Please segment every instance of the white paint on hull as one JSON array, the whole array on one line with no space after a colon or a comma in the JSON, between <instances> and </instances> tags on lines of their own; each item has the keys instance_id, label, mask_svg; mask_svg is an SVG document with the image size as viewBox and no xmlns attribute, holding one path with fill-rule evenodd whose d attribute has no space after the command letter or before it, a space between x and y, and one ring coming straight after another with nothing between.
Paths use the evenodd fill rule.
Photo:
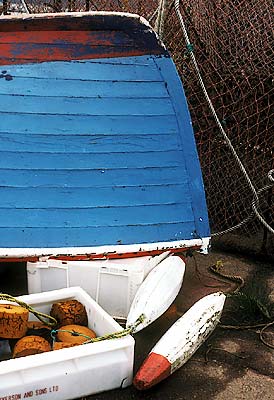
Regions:
<instances>
[{"instance_id":1,"label":"white paint on hull","mask_svg":"<svg viewBox=\"0 0 274 400\"><path fill-rule=\"evenodd\" d=\"M100 254L104 254L106 257L112 254L122 253L120 254L150 251L165 251L175 249L182 249L182 250L194 247L200 247L199 251L205 254L207 254L209 247L210 238L206 236L206 238L176 241L170 242L142 243L126 245L110 245L104 246L82 247L73 247L51 248L0 248L0 257L5 258L41 257L47 257L61 255L66 255L77 256L85 254L93 255Z\"/></svg>"}]
</instances>

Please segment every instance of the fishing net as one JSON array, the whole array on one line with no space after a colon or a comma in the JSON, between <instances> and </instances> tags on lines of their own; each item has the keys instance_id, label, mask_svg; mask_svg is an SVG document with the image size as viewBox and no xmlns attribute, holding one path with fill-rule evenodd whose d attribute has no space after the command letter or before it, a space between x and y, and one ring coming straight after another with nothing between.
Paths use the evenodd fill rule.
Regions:
<instances>
[{"instance_id":1,"label":"fishing net","mask_svg":"<svg viewBox=\"0 0 274 400\"><path fill-rule=\"evenodd\" d=\"M241 160L258 195L258 211L267 223L274 229L274 211L273 206L274 190L267 173L274 168L274 59L273 4L272 0L185 0L180 2L180 11L184 20L206 88L222 125L231 141L234 148ZM273 236L254 215L252 209L253 193L222 135L216 123L200 86L195 69L191 60L173 3L169 0L165 2L161 35L162 39L172 55L183 82L191 114L205 185L212 234L221 232L239 225L234 232L242 237L255 238L256 245L262 250L274 251L274 241ZM141 14L154 26L158 15L157 8L163 4L165 0L100 0L72 0L68 1L54 0L46 2L27 0L30 12L59 11L101 11L126 11Z\"/></svg>"},{"instance_id":2,"label":"fishing net","mask_svg":"<svg viewBox=\"0 0 274 400\"><path fill-rule=\"evenodd\" d=\"M244 166L258 194L259 200L259 211L270 226L274 228L273 188L266 189L270 183L268 172L274 168L274 89L273 72L274 68L273 4L271 0L232 1L184 0L179 7L185 22L200 70L209 95L224 128ZM252 213L252 203L254 196L246 180L218 128L197 79L197 75L187 51L184 51L185 42L174 7L166 15L164 41L171 52L182 78L190 108L206 190L212 232L220 232L248 220L237 232L243 235L256 236L264 248L266 241L273 241L273 235L263 232L261 223Z\"/></svg>"}]
</instances>

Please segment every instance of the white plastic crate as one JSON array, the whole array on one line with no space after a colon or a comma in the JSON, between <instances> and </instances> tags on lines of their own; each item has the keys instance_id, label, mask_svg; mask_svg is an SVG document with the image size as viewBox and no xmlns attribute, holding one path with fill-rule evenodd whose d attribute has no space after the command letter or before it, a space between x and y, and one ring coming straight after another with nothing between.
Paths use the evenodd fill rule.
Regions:
<instances>
[{"instance_id":1,"label":"white plastic crate","mask_svg":"<svg viewBox=\"0 0 274 400\"><path fill-rule=\"evenodd\" d=\"M40 396L44 399L58 399L62 400L73 399L108 390L125 387L131 384L133 371L134 349L134 338L129 335L126 337L78 346L0 362L0 399L20 399ZM123 328L97 304L85 291L78 287L64 289L18 297L39 311L49 314L52 303L62 300L76 299L85 305L88 316L89 327L95 331L99 336L119 331ZM34 316L30 313L30 319L35 320Z\"/></svg>"},{"instance_id":2,"label":"white plastic crate","mask_svg":"<svg viewBox=\"0 0 274 400\"><path fill-rule=\"evenodd\" d=\"M28 289L29 293L36 293L73 286L80 286L99 304L111 315L115 318L122 318L126 319L133 299L139 287L149 272L162 260L170 253L167 252L155 257L140 257L117 260L74 261L49 260L38 262L27 262L27 269Z\"/></svg>"}]
</instances>

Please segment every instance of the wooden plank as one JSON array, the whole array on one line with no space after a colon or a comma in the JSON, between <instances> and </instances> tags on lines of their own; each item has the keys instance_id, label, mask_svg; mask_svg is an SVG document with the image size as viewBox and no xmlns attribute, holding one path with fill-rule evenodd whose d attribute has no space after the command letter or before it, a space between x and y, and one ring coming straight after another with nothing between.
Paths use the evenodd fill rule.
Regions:
<instances>
[{"instance_id":1,"label":"wooden plank","mask_svg":"<svg viewBox=\"0 0 274 400\"><path fill-rule=\"evenodd\" d=\"M126 168L161 167L172 167L181 165L181 155L179 151L174 151L136 152L100 153L74 153L73 155L68 153L51 153L3 152L0 151L0 168L13 169L28 169L32 170L43 169L79 169L100 169L104 170L110 168Z\"/></svg>"},{"instance_id":2,"label":"wooden plank","mask_svg":"<svg viewBox=\"0 0 274 400\"><path fill-rule=\"evenodd\" d=\"M12 112L8 113L0 112L0 119L1 121L0 128L2 132L11 133L22 133L59 134L73 135L77 134L81 135L86 134L106 134L110 135L123 134L136 134L152 132L156 134L176 133L178 128L176 118L171 116L148 116L144 118L144 116L110 116L106 118L105 116L96 116L92 118L88 116L75 116L27 114Z\"/></svg>"},{"instance_id":3,"label":"wooden plank","mask_svg":"<svg viewBox=\"0 0 274 400\"><path fill-rule=\"evenodd\" d=\"M95 63L91 60L73 61L48 62L24 65L1 65L1 71L2 85L5 84L9 86L12 80L21 77L28 77L44 79L66 79L66 80L70 79L98 81L102 80L119 81L138 81L142 82L147 81L162 81L161 76L152 58L150 58L148 64L149 65L137 64L122 64L117 67L117 63L112 64L103 62L99 63L97 59ZM8 80L5 79L5 75L9 75L12 79Z\"/></svg>"},{"instance_id":4,"label":"wooden plank","mask_svg":"<svg viewBox=\"0 0 274 400\"><path fill-rule=\"evenodd\" d=\"M37 63L49 61L80 60L96 58L116 57L127 56L133 56L147 54L148 52L137 47L119 45L121 46L96 46L84 45L80 46L76 44L57 46L50 46L46 44L37 45L33 44L30 46L25 46L18 44L4 44L0 46L1 55L0 60L0 65L19 64Z\"/></svg>"},{"instance_id":5,"label":"wooden plank","mask_svg":"<svg viewBox=\"0 0 274 400\"><path fill-rule=\"evenodd\" d=\"M119 80L121 81L104 80L98 81L77 79L45 78L21 77L7 82L5 79L0 79L0 94L20 95L29 96L35 96L42 97L46 95L47 97L90 98L125 98L129 99L140 98L169 98L164 82L145 81L143 82L127 81Z\"/></svg>"},{"instance_id":6,"label":"wooden plank","mask_svg":"<svg viewBox=\"0 0 274 400\"><path fill-rule=\"evenodd\" d=\"M176 204L166 204L142 206L104 207L92 207L83 209L77 208L72 211L71 209L36 209L0 208L1 216L0 227L4 228L15 227L23 228L40 227L63 228L67 226L72 227L83 227L112 226L141 225L162 223L178 223L187 221L191 222L191 206L186 203L180 203Z\"/></svg>"},{"instance_id":7,"label":"wooden plank","mask_svg":"<svg viewBox=\"0 0 274 400\"><path fill-rule=\"evenodd\" d=\"M70 135L68 141L66 135L52 135L16 134L0 133L0 147L2 152L26 152L30 153L37 152L41 153L45 152L68 153L99 153L145 151L159 151L163 150L163 143L165 143L165 147L167 151L176 150L180 148L176 134L169 134L153 135L149 134L129 135L116 135L115 138L111 135Z\"/></svg>"},{"instance_id":8,"label":"wooden plank","mask_svg":"<svg viewBox=\"0 0 274 400\"><path fill-rule=\"evenodd\" d=\"M176 184L172 185L168 184L162 185L122 186L114 187L116 186L89 188L67 188L53 187L32 188L16 188L2 187L0 190L1 199L0 200L0 208L73 208L119 206L123 206L159 204L173 204L183 200L189 203L190 199L185 185Z\"/></svg>"},{"instance_id":9,"label":"wooden plank","mask_svg":"<svg viewBox=\"0 0 274 400\"><path fill-rule=\"evenodd\" d=\"M131 226L118 228L116 227L107 227L85 228L50 228L24 228L20 229L16 228L0 228L0 247L8 248L11 247L20 247L27 248L31 246L36 248L59 247L98 246L104 241L105 245L118 244L127 244L136 243L136 238L140 238L143 243L156 243L159 237L166 237L168 241L180 240L180 238L188 239L192 239L193 223L186 223L176 224L164 224L137 226Z\"/></svg>"},{"instance_id":10,"label":"wooden plank","mask_svg":"<svg viewBox=\"0 0 274 400\"><path fill-rule=\"evenodd\" d=\"M0 186L13 187L57 187L57 186L69 188L70 187L93 187L105 185L112 185L125 186L130 185L165 184L169 183L174 184L178 183L187 185L187 178L181 165L176 167L166 167L163 173L163 167L141 168L130 168L104 169L86 169L64 170L51 168L47 170L34 170L12 169L0 169Z\"/></svg>"},{"instance_id":11,"label":"wooden plank","mask_svg":"<svg viewBox=\"0 0 274 400\"><path fill-rule=\"evenodd\" d=\"M1 44L1 54L0 65L8 64L33 62L71 59L75 58L80 59L87 58L116 57L147 54L166 55L167 53L155 34L139 17L117 14L107 14L103 15L69 15L64 16L48 15L31 15L30 17L18 18L2 18L1 23L0 30L5 33L6 41L14 41L9 45ZM88 35L91 30L99 45L94 47L86 45ZM68 41L56 41L58 31L60 32L63 40L67 33ZM77 36L83 39L82 43L78 43L74 46ZM32 32L33 33L31 42L26 42ZM49 51L49 41L53 43L53 48ZM65 50L62 45L69 42ZM126 37L124 39L120 38L122 34ZM17 32L12 36L10 32ZM38 43L34 43L36 36ZM19 40L22 35L23 41ZM74 33L75 38L71 39Z\"/></svg>"},{"instance_id":12,"label":"wooden plank","mask_svg":"<svg viewBox=\"0 0 274 400\"><path fill-rule=\"evenodd\" d=\"M10 32L1 32L0 39L0 46L3 44L15 44L13 43L22 44L44 44L56 46L69 45L67 44L89 45L93 45L95 44L99 46L106 45L117 45L134 46L134 40L125 31L108 31L104 30L88 31L65 31L58 30L54 31L36 31L35 33L32 31L26 31L22 32L18 31Z\"/></svg>"},{"instance_id":13,"label":"wooden plank","mask_svg":"<svg viewBox=\"0 0 274 400\"><path fill-rule=\"evenodd\" d=\"M89 98L77 98L47 97L45 94L43 97L27 96L4 95L0 95L0 108L1 112L5 112L16 111L16 113L33 114L58 115L78 115L97 116L140 115L145 117L155 115L165 116L168 115L174 115L173 107L169 99L123 99L119 98L115 99Z\"/></svg>"},{"instance_id":14,"label":"wooden plank","mask_svg":"<svg viewBox=\"0 0 274 400\"><path fill-rule=\"evenodd\" d=\"M132 56L136 56L150 54L165 54L165 49L156 42L154 37L151 43L148 39L148 35L143 41L136 33L128 35L125 32L119 31L106 32L102 31L91 32L79 31L75 32L71 31L68 33L64 31L59 35L60 31L41 31L34 34L31 32L20 32L16 31L16 33L5 32L0 43L1 56L0 59L0 65L24 64L29 62L38 63L36 62L75 60L81 60L98 58Z\"/></svg>"}]
</instances>

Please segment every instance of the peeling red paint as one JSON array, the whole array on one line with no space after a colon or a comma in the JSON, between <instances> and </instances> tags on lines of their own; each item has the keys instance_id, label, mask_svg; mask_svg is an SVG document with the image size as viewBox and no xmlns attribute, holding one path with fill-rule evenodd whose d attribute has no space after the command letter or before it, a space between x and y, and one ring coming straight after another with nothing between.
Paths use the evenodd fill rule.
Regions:
<instances>
[{"instance_id":1,"label":"peeling red paint","mask_svg":"<svg viewBox=\"0 0 274 400\"><path fill-rule=\"evenodd\" d=\"M0 45L12 43L41 44L52 44L57 45L73 44L104 45L125 44L129 45L135 43L125 32L115 31L83 31L64 31L57 30L55 31L42 31L33 33L33 31L29 32L1 32L0 41Z\"/></svg>"},{"instance_id":2,"label":"peeling red paint","mask_svg":"<svg viewBox=\"0 0 274 400\"><path fill-rule=\"evenodd\" d=\"M78 60L121 57L126 56L138 56L147 54L147 50L122 47L106 46L102 48L96 47L77 45L68 45L63 48L59 46L53 47L48 47L48 45L42 45L36 48L32 46L27 47L27 45L15 44L6 44L1 46L1 52L0 65L24 64L51 61L63 61Z\"/></svg>"},{"instance_id":3,"label":"peeling red paint","mask_svg":"<svg viewBox=\"0 0 274 400\"><path fill-rule=\"evenodd\" d=\"M4 257L0 258L0 262L3 263L10 263L27 262L37 262L39 261L39 257L7 257L3 258Z\"/></svg>"},{"instance_id":4,"label":"peeling red paint","mask_svg":"<svg viewBox=\"0 0 274 400\"><path fill-rule=\"evenodd\" d=\"M67 255L54 256L48 257L51 259L70 261L77 260L77 261L82 260L86 261L96 259L103 259L101 258L110 259L117 259L132 258L148 256L154 256L159 255L168 250L172 253L172 254L183 253L190 249L190 248L186 248L182 249L183 248L174 249L169 249L156 250L146 251L133 252L117 253L109 253L93 254L77 255L73 256L71 255ZM200 246L191 247L192 250L196 250L200 248ZM185 257L181 254L180 254L180 258L185 262Z\"/></svg>"},{"instance_id":5,"label":"peeling red paint","mask_svg":"<svg viewBox=\"0 0 274 400\"><path fill-rule=\"evenodd\" d=\"M160 250L142 251L136 252L114 253L110 252L110 253L89 254L67 255L52 255L50 256L46 254L46 249L44 249L44 253L39 256L6 257L0 257L0 262L34 262L39 261L40 257L48 257L50 259L66 261L88 261L98 259L117 259L134 258L148 256L154 256L159 255L168 250L173 254L179 254L180 258L185 262L186 260L185 256L185 252L189 250L199 250L201 246L194 246L190 248L164 249Z\"/></svg>"},{"instance_id":6,"label":"peeling red paint","mask_svg":"<svg viewBox=\"0 0 274 400\"><path fill-rule=\"evenodd\" d=\"M55 16L33 16L28 19L5 19L1 20L0 51L0 65L20 64L51 61L60 61L79 60L108 57L109 58L127 56L137 56L149 54L165 54L166 51L157 38L153 31L139 21L132 20L130 24L135 26L134 30L128 28L128 19L120 18L121 25L117 27L117 21L110 15L108 15L108 24L105 18L102 20L95 15L88 15L83 19L78 17L78 21L73 17L67 18Z\"/></svg>"},{"instance_id":7,"label":"peeling red paint","mask_svg":"<svg viewBox=\"0 0 274 400\"><path fill-rule=\"evenodd\" d=\"M151 352L140 368L135 377L133 383L135 387L139 390L145 390L150 388L169 376L171 373L171 363L167 359L167 358L161 355Z\"/></svg>"}]
</instances>

